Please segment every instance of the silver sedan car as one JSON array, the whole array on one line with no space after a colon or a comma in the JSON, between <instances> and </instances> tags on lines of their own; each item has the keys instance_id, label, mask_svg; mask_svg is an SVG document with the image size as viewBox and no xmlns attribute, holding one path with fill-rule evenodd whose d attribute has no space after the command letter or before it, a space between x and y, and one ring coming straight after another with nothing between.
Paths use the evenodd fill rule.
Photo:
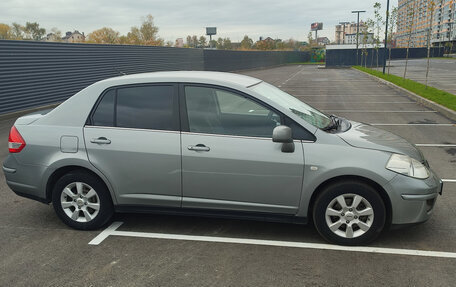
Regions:
<instances>
[{"instance_id":1,"label":"silver sedan car","mask_svg":"<svg viewBox=\"0 0 456 287\"><path fill-rule=\"evenodd\" d=\"M51 111L19 117L11 129L8 144L10 154L2 165L8 186L19 195L52 204L58 216L66 224L77 229L97 229L108 223L115 212L149 212L206 216L218 216L300 223L313 222L321 236L332 243L348 245L365 244L373 240L386 228L423 222L430 217L437 197L442 189L442 182L432 171L420 151L412 144L400 137L369 125L322 113L275 87L258 79L230 73L181 71L149 73L123 76L100 81L84 89Z\"/></svg>"}]
</instances>

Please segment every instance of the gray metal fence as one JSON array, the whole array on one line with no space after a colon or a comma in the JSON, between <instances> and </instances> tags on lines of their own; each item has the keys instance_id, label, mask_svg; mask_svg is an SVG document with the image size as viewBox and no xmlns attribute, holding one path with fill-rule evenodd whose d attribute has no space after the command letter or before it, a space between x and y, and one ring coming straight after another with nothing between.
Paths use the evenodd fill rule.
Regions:
<instances>
[{"instance_id":1,"label":"gray metal fence","mask_svg":"<svg viewBox=\"0 0 456 287\"><path fill-rule=\"evenodd\" d=\"M356 49L327 49L326 54L326 67L342 67L356 65L367 65L368 67L377 65L377 52L379 57L379 65L382 66L383 62L384 50L383 48L377 49L366 49L367 55L361 56L362 50L361 47L358 51L358 62L357 57ZM419 58L423 58L427 57L427 48L409 48L409 59ZM406 59L407 48L395 48L391 50L391 59ZM433 47L430 51L430 57L439 57L443 56L443 48ZM387 59L389 56L389 49L387 53Z\"/></svg>"},{"instance_id":2,"label":"gray metal fence","mask_svg":"<svg viewBox=\"0 0 456 287\"><path fill-rule=\"evenodd\" d=\"M258 51L237 51L215 50L204 50L204 58L205 70L214 71L232 71L250 69L274 66L290 63L306 62L310 60L310 54L307 52L286 52L272 51L268 52Z\"/></svg>"},{"instance_id":3,"label":"gray metal fence","mask_svg":"<svg viewBox=\"0 0 456 287\"><path fill-rule=\"evenodd\" d=\"M172 70L203 70L203 51L194 49L173 49L161 47L151 47L139 46L75 44L17 41L0 41L0 114L63 101L85 87L99 80L118 75L151 71Z\"/></svg>"},{"instance_id":4,"label":"gray metal fence","mask_svg":"<svg viewBox=\"0 0 456 287\"><path fill-rule=\"evenodd\" d=\"M306 53L296 52L242 52L143 46L117 45L73 44L24 41L14 41L0 40L0 114L56 103L63 101L90 84L103 79L119 75L146 72L170 70L207 70L230 71L278 65L293 62L304 61Z\"/></svg>"}]
</instances>

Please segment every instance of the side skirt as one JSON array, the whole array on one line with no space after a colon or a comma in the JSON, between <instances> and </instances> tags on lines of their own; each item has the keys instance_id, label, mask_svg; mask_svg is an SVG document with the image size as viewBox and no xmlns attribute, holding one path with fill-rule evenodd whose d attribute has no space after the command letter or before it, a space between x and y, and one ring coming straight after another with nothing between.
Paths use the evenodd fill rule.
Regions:
<instances>
[{"instance_id":1,"label":"side skirt","mask_svg":"<svg viewBox=\"0 0 456 287\"><path fill-rule=\"evenodd\" d=\"M275 222L301 224L307 224L307 218L281 214L259 213L255 212L233 211L216 210L206 209L180 208L169 208L145 206L127 205L115 205L115 211L121 213L141 213L162 214L169 215L190 216L233 219L250 220L258 221Z\"/></svg>"}]
</instances>

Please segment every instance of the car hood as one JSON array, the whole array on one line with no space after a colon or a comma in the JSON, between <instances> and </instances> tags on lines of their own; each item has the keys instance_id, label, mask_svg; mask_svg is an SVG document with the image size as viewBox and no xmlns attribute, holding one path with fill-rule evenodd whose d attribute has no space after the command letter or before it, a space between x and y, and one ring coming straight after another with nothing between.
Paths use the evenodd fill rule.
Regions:
<instances>
[{"instance_id":1,"label":"car hood","mask_svg":"<svg viewBox=\"0 0 456 287\"><path fill-rule=\"evenodd\" d=\"M372 149L407 155L423 163L424 159L422 153L412 144L403 138L392 133L369 125L355 122L352 122L352 128L345 132L337 135L350 145L356 147L361 148Z\"/></svg>"}]
</instances>

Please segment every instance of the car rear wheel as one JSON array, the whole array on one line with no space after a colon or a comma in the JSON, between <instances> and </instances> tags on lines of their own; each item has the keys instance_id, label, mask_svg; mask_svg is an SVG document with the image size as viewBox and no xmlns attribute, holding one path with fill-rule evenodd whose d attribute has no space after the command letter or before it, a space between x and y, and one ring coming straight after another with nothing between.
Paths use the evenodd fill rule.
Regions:
<instances>
[{"instance_id":1,"label":"car rear wheel","mask_svg":"<svg viewBox=\"0 0 456 287\"><path fill-rule=\"evenodd\" d=\"M74 171L62 176L56 183L53 189L52 200L54 208L57 214L62 221L71 227L78 229L88 230L100 228L108 222L113 216L114 210L111 198L109 192L104 184L99 178L87 172L81 171Z\"/></svg>"},{"instance_id":2,"label":"car rear wheel","mask_svg":"<svg viewBox=\"0 0 456 287\"><path fill-rule=\"evenodd\" d=\"M362 182L351 181L349 182L340 182L326 187L319 195L316 200L314 205L313 216L315 226L324 239L332 243L343 245L360 245L368 243L375 239L381 232L385 226L386 214L385 206L381 197L375 189L369 185Z\"/></svg>"}]
</instances>

